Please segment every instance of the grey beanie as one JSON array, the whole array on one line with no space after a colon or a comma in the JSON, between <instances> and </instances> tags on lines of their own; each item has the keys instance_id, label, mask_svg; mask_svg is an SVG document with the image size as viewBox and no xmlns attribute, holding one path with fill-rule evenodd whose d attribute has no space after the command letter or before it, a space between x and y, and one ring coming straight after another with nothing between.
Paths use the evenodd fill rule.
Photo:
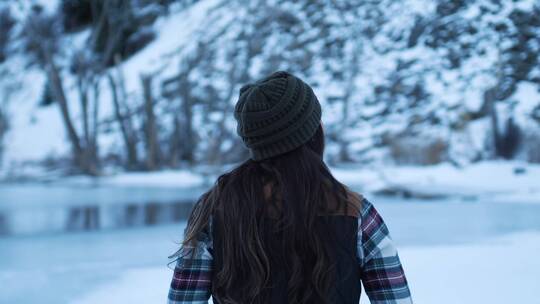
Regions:
<instances>
[{"instance_id":1,"label":"grey beanie","mask_svg":"<svg viewBox=\"0 0 540 304\"><path fill-rule=\"evenodd\" d=\"M287 72L279 71L254 83L243 86L240 90L240 96L235 108L234 116L238 123L237 132L249 150L251 158L256 161L265 159L294 150L302 145L312 138L320 124L321 116L321 106L311 87L300 79Z\"/></svg>"}]
</instances>

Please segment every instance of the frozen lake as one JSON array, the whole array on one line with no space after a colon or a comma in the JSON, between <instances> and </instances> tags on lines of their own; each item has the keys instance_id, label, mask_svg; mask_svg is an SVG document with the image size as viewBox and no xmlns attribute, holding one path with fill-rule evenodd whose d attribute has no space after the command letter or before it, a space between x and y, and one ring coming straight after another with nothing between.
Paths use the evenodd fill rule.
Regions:
<instances>
[{"instance_id":1,"label":"frozen lake","mask_svg":"<svg viewBox=\"0 0 540 304\"><path fill-rule=\"evenodd\" d=\"M49 234L78 231L119 229L177 223L186 219L195 200L206 188L192 188L115 186L103 186L43 184L30 184L0 185L0 235L26 235ZM491 203L487 200L475 201L450 200L436 201L416 201L379 197L374 200L391 219L393 224L399 227L397 239L408 244L433 243L438 241L431 232L438 229L437 235L445 235L444 243L461 241L460 235L466 233L469 238L476 238L508 232L532 229L536 230L540 229L540 204ZM423 229L429 221L430 232ZM419 215L423 220L417 221Z\"/></svg>"},{"instance_id":2,"label":"frozen lake","mask_svg":"<svg viewBox=\"0 0 540 304\"><path fill-rule=\"evenodd\" d=\"M103 229L136 227L179 222L187 217L194 201L205 190L201 188L193 188L189 189L168 187L102 186L74 185L44 184L30 183L28 184L8 184L0 185L0 235L22 235L59 233L86 230L99 230Z\"/></svg>"},{"instance_id":3,"label":"frozen lake","mask_svg":"<svg viewBox=\"0 0 540 304\"><path fill-rule=\"evenodd\" d=\"M169 275L167 268L167 256L176 250L185 224L181 222L147 226L132 226L128 229L117 229L109 227L92 231L76 231L68 233L49 232L37 233L25 233L0 237L0 303L75 303L92 290L104 290L105 298L100 299L114 304L116 289L125 284L124 289L137 288L147 288L144 293L159 298L166 294ZM540 204L491 203L487 201L411 201L368 196L384 217L398 246L402 248L440 248L444 246L467 246L477 244L489 239L517 233L540 233ZM120 189L118 193L107 194L105 190L83 189L84 197L73 196L59 204L63 190L54 189L51 196L42 196L43 206L35 200L37 193L19 197L17 193L25 188L0 192L0 201L4 211L19 212L19 208L25 213L37 209L47 213L48 208L61 210L65 207L91 205L98 201L100 206L108 207L128 202L145 205L149 202L166 204L187 200L195 194L172 189L139 189ZM137 278L136 283L125 281L125 276ZM145 303L140 296L134 303ZM411 251L406 251L406 257L411 256ZM124 197L124 201L117 201L118 197ZM13 199L6 203L5 197ZM31 226L32 222L24 224Z\"/></svg>"}]
</instances>

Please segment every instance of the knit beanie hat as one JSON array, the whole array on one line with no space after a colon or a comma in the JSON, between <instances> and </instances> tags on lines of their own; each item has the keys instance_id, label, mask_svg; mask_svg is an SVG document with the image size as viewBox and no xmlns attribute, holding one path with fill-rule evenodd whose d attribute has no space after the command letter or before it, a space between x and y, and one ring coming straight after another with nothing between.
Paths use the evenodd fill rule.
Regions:
<instances>
[{"instance_id":1,"label":"knit beanie hat","mask_svg":"<svg viewBox=\"0 0 540 304\"><path fill-rule=\"evenodd\" d=\"M320 124L321 114L321 106L311 87L300 79L287 72L280 71L274 73L269 76L254 83L243 86L240 90L240 96L235 108L234 116L238 123L237 132L249 150L251 158L256 161L265 159L294 150L302 145L312 138Z\"/></svg>"}]
</instances>

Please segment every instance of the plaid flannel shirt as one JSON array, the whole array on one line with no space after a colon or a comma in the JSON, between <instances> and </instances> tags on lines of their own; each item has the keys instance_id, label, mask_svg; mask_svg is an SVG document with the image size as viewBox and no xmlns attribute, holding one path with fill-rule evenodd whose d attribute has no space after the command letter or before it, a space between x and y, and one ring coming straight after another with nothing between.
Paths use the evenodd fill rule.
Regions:
<instances>
[{"instance_id":1,"label":"plaid flannel shirt","mask_svg":"<svg viewBox=\"0 0 540 304\"><path fill-rule=\"evenodd\" d=\"M359 265L361 270L361 279L364 289L372 304L408 304L412 302L406 278L396 250L390 237L388 229L382 218L374 207L367 199L363 198L361 215L358 220L359 222L357 252ZM212 243L209 232L200 237L196 248L182 248L182 252L188 254L195 250L194 258L186 259L180 257L177 262L170 287L168 298L168 304L200 304L207 303L211 295L212 259Z\"/></svg>"}]
</instances>

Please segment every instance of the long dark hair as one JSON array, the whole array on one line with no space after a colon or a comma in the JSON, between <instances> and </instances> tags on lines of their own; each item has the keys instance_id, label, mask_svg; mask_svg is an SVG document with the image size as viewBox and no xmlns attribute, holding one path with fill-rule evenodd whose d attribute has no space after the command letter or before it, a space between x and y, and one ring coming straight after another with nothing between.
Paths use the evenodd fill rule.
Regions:
<instances>
[{"instance_id":1,"label":"long dark hair","mask_svg":"<svg viewBox=\"0 0 540 304\"><path fill-rule=\"evenodd\" d=\"M279 235L279 251L285 253L285 264L290 273L287 284L288 303L324 303L328 301L328 295L334 275L334 266L328 255L328 243L323 241L323 236L328 233L324 226L324 221L319 221L320 215L336 213L345 214L350 207L347 198L348 189L333 177L323 160L324 140L322 126L320 126L310 141L293 151L261 161L248 160L229 172L219 177L214 187L200 198L191 214L182 247L193 248L201 233L208 230L209 225L220 232L223 245L213 251L220 251L223 260L221 269L216 269L212 283L212 293L225 303L265 303L263 291L269 287L271 274L271 256L275 251L270 252L269 245L272 239ZM272 233L268 232L268 222L272 222ZM175 256L181 256L179 251Z\"/></svg>"}]
</instances>

